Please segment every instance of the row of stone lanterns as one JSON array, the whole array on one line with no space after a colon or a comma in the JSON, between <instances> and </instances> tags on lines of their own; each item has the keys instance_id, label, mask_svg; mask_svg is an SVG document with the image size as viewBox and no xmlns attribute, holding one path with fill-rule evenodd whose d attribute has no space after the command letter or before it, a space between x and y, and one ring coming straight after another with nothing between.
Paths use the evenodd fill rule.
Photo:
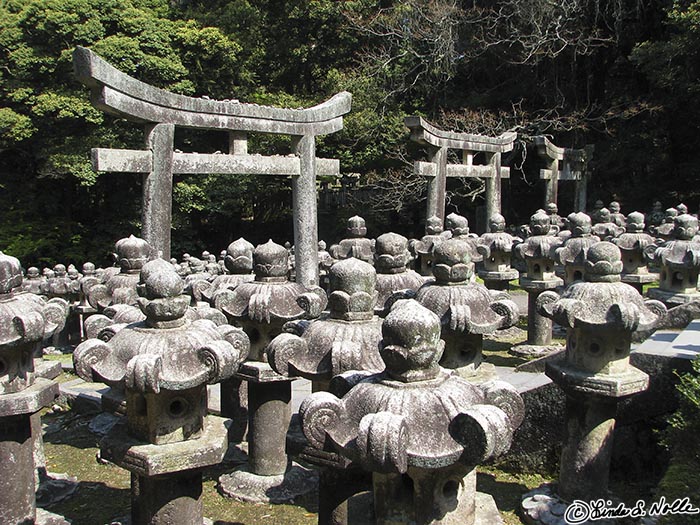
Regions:
<instances>
[{"instance_id":1,"label":"row of stone lanterns","mask_svg":"<svg viewBox=\"0 0 700 525\"><path fill-rule=\"evenodd\" d=\"M379 307L376 269L353 257L330 266L329 315L313 322L325 308L326 293L319 289L308 289L287 280L288 250L271 242L253 251L254 280L219 289L211 296L230 321L242 324L243 330L192 315L191 298L183 294L186 285L172 264L158 259L144 264L146 249L138 246L125 262L127 276L139 264L138 282L124 287L135 291L141 319L110 330L103 339L90 339L75 350L76 371L85 379L102 381L123 394L126 417L102 442L102 456L132 471L134 523L171 523L175 516L201 522L201 469L221 461L230 437L221 420L206 415L206 384L234 379L248 383L250 461L248 474L264 477L283 475L288 465L283 442L289 421L290 379L296 375L313 379L317 393L307 400L301 413L304 432L317 457L337 458L335 477L352 476L351 464L372 472L376 519L437 523L444 518L472 520L474 465L503 451L522 418L522 401L510 387L490 381L480 360L483 333L513 325L517 318L515 305L472 281L474 270L468 243L457 237L435 243L430 267L435 280L389 294ZM564 361L550 364L547 371L589 415L596 427L572 425L562 459L561 496L568 500L574 495L577 476L585 476L595 487L604 481L609 453L597 433L603 422L608 436L615 421L609 401L645 388L645 377L628 366L630 332L651 327L664 310L660 303L644 303L634 290L619 281L623 265L619 249L611 243L591 244L580 258L583 281L574 281L559 300L543 284L555 280L555 249L562 240L545 232L551 223L546 214L535 214L531 223L532 236L518 248L529 267L521 282L531 287L531 311L545 319L553 319L569 330ZM407 240L389 233L379 244L377 266L405 274ZM657 252L663 261L670 261L681 251L692 254L692 237ZM19 263L8 265L8 293L22 284ZM10 323L33 335L32 320L16 315ZM236 257L249 266L247 246ZM389 313L383 324L374 312ZM443 414L436 407L453 407Z\"/></svg>"}]
</instances>

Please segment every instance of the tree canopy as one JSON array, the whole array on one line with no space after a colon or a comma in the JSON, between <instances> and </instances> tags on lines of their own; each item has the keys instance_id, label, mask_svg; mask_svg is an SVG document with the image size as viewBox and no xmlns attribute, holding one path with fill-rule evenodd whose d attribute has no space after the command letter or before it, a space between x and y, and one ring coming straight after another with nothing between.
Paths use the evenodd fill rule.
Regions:
<instances>
[{"instance_id":1,"label":"tree canopy","mask_svg":"<svg viewBox=\"0 0 700 525\"><path fill-rule=\"evenodd\" d=\"M554 3L543 0L348 0L238 0L206 2L202 0L8 0L0 5L0 199L4 212L0 217L0 247L28 263L92 259L103 263L115 239L139 230L139 177L126 174L95 174L89 164L91 147L142 147L143 135L138 126L105 115L91 105L87 91L72 75L71 54L76 45L88 46L116 67L141 80L178 93L288 107L310 106L345 88L353 93L353 111L346 117L344 131L319 140L318 154L340 159L343 173L358 173L360 188L351 203L361 207L377 233L395 227L408 234L420 234L417 211L423 186L411 176L410 162L422 155L409 141L403 118L410 114L421 114L441 127L493 135L511 129L526 137L546 133L562 146L596 145L590 198L620 199L626 211L648 208L657 197L671 205L683 199L694 210L697 205L700 105L700 0L650 0L646 2L586 0L566 0ZM176 178L174 194L174 250L220 249L242 233L258 243L273 232L291 239L289 181L213 175ZM520 198L504 200L509 221L524 220L541 202L541 191L523 142L509 160L512 170L510 190ZM175 140L183 151L212 152L226 148L225 136L180 131ZM450 207L469 215L481 197L478 182L450 186ZM251 150L262 153L285 153L289 141L252 136ZM354 210L337 209L322 226L321 237L339 232L343 224L336 219Z\"/></svg>"}]
</instances>

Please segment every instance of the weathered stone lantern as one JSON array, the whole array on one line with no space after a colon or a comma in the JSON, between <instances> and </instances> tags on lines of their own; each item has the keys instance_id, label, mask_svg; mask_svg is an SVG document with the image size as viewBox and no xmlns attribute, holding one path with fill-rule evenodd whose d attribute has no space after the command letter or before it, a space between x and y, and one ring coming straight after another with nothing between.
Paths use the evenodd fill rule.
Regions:
<instances>
[{"instance_id":1,"label":"weathered stone lantern","mask_svg":"<svg viewBox=\"0 0 700 525\"><path fill-rule=\"evenodd\" d=\"M272 339L281 333L286 322L304 318L308 319L318 317L327 304L326 293L319 287L308 289L302 285L288 280L288 253L286 248L271 241L256 248L253 255L255 280L239 284L235 289L227 289L216 295L215 306L225 313L229 320L240 325L251 339L250 360L243 364L235 376L221 385L221 413L235 420L230 434L231 442L243 440L246 423L248 427L249 460L247 465L222 479L221 483L234 488L226 493L242 499L254 499L256 495L280 484L286 470L285 440L291 414L291 378L276 373L265 360L264 349Z\"/></svg>"},{"instance_id":2,"label":"weathered stone lantern","mask_svg":"<svg viewBox=\"0 0 700 525\"><path fill-rule=\"evenodd\" d=\"M341 240L339 244L333 245L329 249L330 254L334 259L339 260L345 259L353 257L364 261L373 265L374 241L366 237L367 231L365 220L361 217L356 215L347 219L346 239Z\"/></svg>"},{"instance_id":3,"label":"weathered stone lantern","mask_svg":"<svg viewBox=\"0 0 700 525\"><path fill-rule=\"evenodd\" d=\"M46 280L43 287L43 294L50 298L60 298L70 302L77 293L78 289L78 285L68 277L66 267L65 265L58 263L53 268L54 275Z\"/></svg>"},{"instance_id":4,"label":"weathered stone lantern","mask_svg":"<svg viewBox=\"0 0 700 525\"><path fill-rule=\"evenodd\" d=\"M381 319L374 315L375 293L375 271L372 266L355 258L338 261L330 269L329 313L313 321L293 321L285 325L286 332L275 337L265 350L272 369L285 378L303 377L312 381L314 391L325 390L333 377L352 370L358 370L372 373L381 371L385 368L379 353ZM227 494L243 499L260 500L269 499L276 503L316 489L316 483L311 481L309 474L295 464L288 465L284 446L291 412L289 404L279 404L273 419L260 424L267 425L264 436L267 448L261 446L249 447L250 467L219 478L221 489ZM268 468L266 476L254 476L250 473L258 459L250 455L268 454L267 463L276 466L276 472ZM259 437L249 432L249 440L255 441ZM278 449L270 449L276 443Z\"/></svg>"},{"instance_id":5,"label":"weathered stone lantern","mask_svg":"<svg viewBox=\"0 0 700 525\"><path fill-rule=\"evenodd\" d=\"M9 524L42 523L66 524L64 520L43 511L36 517L34 443L40 436L33 433L32 418L44 407L50 405L59 394L57 382L37 376L35 372L33 356L36 349L50 330L47 320L48 309L56 307L37 295L22 291L22 276L19 260L0 253L0 513L0 522Z\"/></svg>"},{"instance_id":6,"label":"weathered stone lantern","mask_svg":"<svg viewBox=\"0 0 700 525\"><path fill-rule=\"evenodd\" d=\"M613 222L612 215L609 209L602 207L597 214L597 219L592 227L592 233L597 236L602 240L610 241L612 239L618 236L625 231L624 227L619 226Z\"/></svg>"},{"instance_id":7,"label":"weathered stone lantern","mask_svg":"<svg viewBox=\"0 0 700 525\"><path fill-rule=\"evenodd\" d=\"M97 339L88 340L77 347L74 354L75 371L86 381L101 381L111 386L124 388L126 395L126 417L108 433L100 444L102 457L132 472L132 524L164 525L174 523L202 523L202 469L220 463L229 445L224 419L207 415L207 385L229 378L247 356L249 345L248 338L242 330L226 325L218 327L208 320L188 321L185 316L190 300L183 294L184 284L170 263L157 258L143 266L138 287L140 308L146 316L145 321L129 325L119 331L107 342Z\"/></svg>"},{"instance_id":8,"label":"weathered stone lantern","mask_svg":"<svg viewBox=\"0 0 700 525\"><path fill-rule=\"evenodd\" d=\"M450 233L443 231L443 224L441 219L435 215L426 220L425 235L419 240L413 240L410 245L412 251L413 251L418 262L418 273L423 276L428 277L432 277L433 249L443 241L450 237Z\"/></svg>"},{"instance_id":9,"label":"weathered stone lantern","mask_svg":"<svg viewBox=\"0 0 700 525\"><path fill-rule=\"evenodd\" d=\"M153 249L145 240L132 236L119 240L115 245L116 257L119 268L119 272L113 275L108 273L103 284L92 286L88 293L88 303L100 311L112 304L136 304L138 297L136 289L139 282L139 274L142 268L153 256Z\"/></svg>"},{"instance_id":10,"label":"weathered stone lantern","mask_svg":"<svg viewBox=\"0 0 700 525\"><path fill-rule=\"evenodd\" d=\"M244 282L250 282L254 280L253 267L253 256L254 246L242 237L229 244L225 253L223 261L227 273L218 276L212 281L211 286L202 291L203 297L213 304L215 301L215 297L218 292L225 289L232 289Z\"/></svg>"},{"instance_id":11,"label":"weathered stone lantern","mask_svg":"<svg viewBox=\"0 0 700 525\"><path fill-rule=\"evenodd\" d=\"M505 232L506 222L504 217L500 214L495 214L488 220L489 231L480 237L477 249L483 258L483 269L478 272L479 277L483 280L486 287L495 290L507 290L509 281L519 278L519 271L511 267L511 258L513 246L521 240Z\"/></svg>"},{"instance_id":12,"label":"weathered stone lantern","mask_svg":"<svg viewBox=\"0 0 700 525\"><path fill-rule=\"evenodd\" d=\"M627 223L627 219L625 215L621 212L621 208L620 203L616 201L611 201L609 206L611 221L619 227L626 228Z\"/></svg>"},{"instance_id":13,"label":"weathered stone lantern","mask_svg":"<svg viewBox=\"0 0 700 525\"><path fill-rule=\"evenodd\" d=\"M546 205L545 210L550 219L550 223L552 228L551 232L554 234L557 234L563 230L565 226L565 222L559 214L558 206L555 202L551 202Z\"/></svg>"},{"instance_id":14,"label":"weathered stone lantern","mask_svg":"<svg viewBox=\"0 0 700 525\"><path fill-rule=\"evenodd\" d=\"M469 248L460 240L448 239L435 248L433 270L435 281L429 281L420 288L416 294L415 299L441 318L442 328L442 338L445 342L445 350L439 365L456 370L464 377L485 376L496 374L492 366L482 366L483 335L497 330L515 325L519 318L517 306L511 300L503 299L495 300L484 285L471 281L473 266L469 258Z\"/></svg>"},{"instance_id":15,"label":"weathered stone lantern","mask_svg":"<svg viewBox=\"0 0 700 525\"><path fill-rule=\"evenodd\" d=\"M471 261L475 264L482 262L482 256L477 248L479 244L479 236L475 234L470 233L468 219L461 215L454 213L450 213L445 219L445 225L450 234L449 237L463 241L469 248L469 254Z\"/></svg>"},{"instance_id":16,"label":"weathered stone lantern","mask_svg":"<svg viewBox=\"0 0 700 525\"><path fill-rule=\"evenodd\" d=\"M651 229L654 236L655 236L664 241L669 241L674 239L675 221L679 214L676 208L671 207L665 210L663 223Z\"/></svg>"},{"instance_id":17,"label":"weathered stone lantern","mask_svg":"<svg viewBox=\"0 0 700 525\"><path fill-rule=\"evenodd\" d=\"M546 374L566 392L566 434L561 459L559 481L555 491L547 485L524 496L522 507L528 521L549 524L564 523L563 509L574 500L590 501L608 497L608 479L617 404L622 399L646 389L649 376L629 364L631 337L634 331L652 329L666 309L659 301L645 301L637 291L620 280L622 266L620 250L612 243L600 242L588 250L583 280L569 285L561 296L549 291L540 296L537 307L541 313L567 328L567 346L563 358L546 363Z\"/></svg>"},{"instance_id":18,"label":"weathered stone lantern","mask_svg":"<svg viewBox=\"0 0 700 525\"><path fill-rule=\"evenodd\" d=\"M284 247L269 240L267 243L257 246L253 254L255 277L253 281L240 283L235 289L225 289L215 298L215 307L223 312L229 320L240 325L249 336L251 343L250 360L263 361L263 350L275 335L281 334L284 323L296 319L318 317L325 307L327 302L326 294L318 287L308 289L298 283L288 280L288 252Z\"/></svg>"},{"instance_id":19,"label":"weathered stone lantern","mask_svg":"<svg viewBox=\"0 0 700 525\"><path fill-rule=\"evenodd\" d=\"M554 251L561 243L561 239L550 234L551 225L549 217L543 210L539 210L531 216L530 225L532 236L515 247L516 254L527 263L526 275L520 274L519 285L528 292L528 335L526 343L512 347L510 351L517 355L545 355L561 348L557 345L552 345L552 324L551 320L539 314L536 308L537 298L543 291L555 289L563 284L563 280L555 275L554 260Z\"/></svg>"},{"instance_id":20,"label":"weathered stone lantern","mask_svg":"<svg viewBox=\"0 0 700 525\"><path fill-rule=\"evenodd\" d=\"M377 294L375 307L375 312L379 315L388 313L388 306L387 302L392 295L398 292L409 291L416 291L424 284L425 279L416 272L407 268L411 258L408 241L405 237L395 233L387 233L379 236L376 240L375 266L376 270L376 288Z\"/></svg>"},{"instance_id":21,"label":"weathered stone lantern","mask_svg":"<svg viewBox=\"0 0 700 525\"><path fill-rule=\"evenodd\" d=\"M335 263L330 270L330 286L329 301L330 313L315 320L291 322L286 325L287 333L279 334L266 349L271 366L276 372L285 376L299 376L314 381L314 390L326 390L331 377L352 370L378 372L383 370L384 365L379 354L378 345L380 338L381 319L374 315L375 291L375 268L357 259L352 258Z\"/></svg>"},{"instance_id":22,"label":"weathered stone lantern","mask_svg":"<svg viewBox=\"0 0 700 525\"><path fill-rule=\"evenodd\" d=\"M43 294L42 293L42 286L46 279L43 275L41 275L37 267L29 267L26 272L26 276L23 281L22 286L23 291L39 295Z\"/></svg>"},{"instance_id":23,"label":"weathered stone lantern","mask_svg":"<svg viewBox=\"0 0 700 525\"><path fill-rule=\"evenodd\" d=\"M571 236L564 240L562 246L555 249L554 256L555 262L559 265L563 265L564 282L565 286L578 280L582 280L587 251L593 245L602 239L592 234L592 226L590 217L581 211L576 213L571 213L567 218Z\"/></svg>"},{"instance_id":24,"label":"weathered stone lantern","mask_svg":"<svg viewBox=\"0 0 700 525\"><path fill-rule=\"evenodd\" d=\"M326 392L314 393L304 401L300 410L303 431L311 446L319 450L332 450L373 474L373 523L406 523L417 524L458 523L468 525L499 522L498 512L492 499L476 492L476 465L507 450L514 430L522 421L524 409L522 400L511 386L501 382L491 382L476 386L438 365L444 344L440 339L441 323L437 316L414 301L399 301L382 324L381 356L386 364L385 372L368 376L355 375L360 381L348 381L349 390L336 395ZM353 518L351 510L347 523L368 523Z\"/></svg>"},{"instance_id":25,"label":"weathered stone lantern","mask_svg":"<svg viewBox=\"0 0 700 525\"><path fill-rule=\"evenodd\" d=\"M620 249L622 255L623 269L621 278L622 282L629 284L642 293L644 284L656 281L660 275L650 272L647 265L651 256L650 250L655 248L656 239L644 232L645 225L643 213L633 212L627 216L626 232L611 241Z\"/></svg>"},{"instance_id":26,"label":"weathered stone lantern","mask_svg":"<svg viewBox=\"0 0 700 525\"><path fill-rule=\"evenodd\" d=\"M661 202L655 201L652 206L652 211L645 217L645 222L650 230L654 227L658 226L664 222L664 215L663 206Z\"/></svg>"},{"instance_id":27,"label":"weathered stone lantern","mask_svg":"<svg viewBox=\"0 0 700 525\"><path fill-rule=\"evenodd\" d=\"M660 266L660 279L658 288L649 289L648 296L662 301L668 305L677 305L700 299L700 293L697 288L700 269L700 242L693 240L698 231L698 219L693 216L686 214L676 217L675 222L674 234L675 240L669 241L655 251L654 256L655 263Z\"/></svg>"}]
</instances>

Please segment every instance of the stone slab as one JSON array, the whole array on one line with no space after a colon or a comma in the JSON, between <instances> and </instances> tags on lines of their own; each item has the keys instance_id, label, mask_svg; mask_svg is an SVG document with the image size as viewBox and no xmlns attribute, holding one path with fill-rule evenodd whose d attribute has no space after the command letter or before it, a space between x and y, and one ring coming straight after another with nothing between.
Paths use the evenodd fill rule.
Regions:
<instances>
[{"instance_id":1,"label":"stone slab","mask_svg":"<svg viewBox=\"0 0 700 525\"><path fill-rule=\"evenodd\" d=\"M86 413L102 411L102 395L110 388L102 383L86 382L80 378L65 382L60 384L60 394L64 397L74 410Z\"/></svg>"},{"instance_id":2,"label":"stone slab","mask_svg":"<svg viewBox=\"0 0 700 525\"><path fill-rule=\"evenodd\" d=\"M541 345L537 345L524 343L519 345L512 346L508 353L520 357L531 357L542 358L553 354L557 354L564 350L564 346L557 344Z\"/></svg>"},{"instance_id":3,"label":"stone slab","mask_svg":"<svg viewBox=\"0 0 700 525\"><path fill-rule=\"evenodd\" d=\"M522 394L553 384L551 379L542 373L538 373L519 371L509 367L497 366L496 371L499 379L507 382L514 386L519 393Z\"/></svg>"},{"instance_id":4,"label":"stone slab","mask_svg":"<svg viewBox=\"0 0 700 525\"><path fill-rule=\"evenodd\" d=\"M504 522L501 516L494 499L490 494L482 493L477 491L475 495L475 518L474 525L502 525Z\"/></svg>"},{"instance_id":5,"label":"stone slab","mask_svg":"<svg viewBox=\"0 0 700 525\"><path fill-rule=\"evenodd\" d=\"M365 491L357 494L348 499L348 523L353 523L364 524L375 523L376 518L374 514L373 494L369 491ZM475 513L473 525L502 525L504 522L501 516L494 499L491 495L476 491L475 496Z\"/></svg>"},{"instance_id":6,"label":"stone slab","mask_svg":"<svg viewBox=\"0 0 700 525\"><path fill-rule=\"evenodd\" d=\"M563 358L564 346L557 352L551 353L535 359L530 360L515 367L515 372L544 373L547 362L558 360Z\"/></svg>"},{"instance_id":7,"label":"stone slab","mask_svg":"<svg viewBox=\"0 0 700 525\"><path fill-rule=\"evenodd\" d=\"M519 282L520 287L529 292L535 292L553 290L563 285L563 280L559 278L547 280L534 280L521 275Z\"/></svg>"},{"instance_id":8,"label":"stone slab","mask_svg":"<svg viewBox=\"0 0 700 525\"><path fill-rule=\"evenodd\" d=\"M274 371L269 364L261 362L251 361L243 363L235 374L235 376L247 381L260 383L281 382L286 382L293 381L296 379L283 376Z\"/></svg>"},{"instance_id":9,"label":"stone slab","mask_svg":"<svg viewBox=\"0 0 700 525\"><path fill-rule=\"evenodd\" d=\"M37 377L32 385L20 392L0 395L0 417L30 414L37 412L43 408L50 405L59 395L59 389L58 384L53 381L39 377Z\"/></svg>"},{"instance_id":10,"label":"stone slab","mask_svg":"<svg viewBox=\"0 0 700 525\"><path fill-rule=\"evenodd\" d=\"M620 412L619 419L624 422L647 420L654 417L667 415L678 408L678 395L676 389L678 375L692 370L691 362L700 354L700 320L692 321L682 332L668 330L658 331L634 349L630 355L630 361L633 365L649 375L650 383L648 390L623 402Z\"/></svg>"},{"instance_id":11,"label":"stone slab","mask_svg":"<svg viewBox=\"0 0 700 525\"><path fill-rule=\"evenodd\" d=\"M570 391L601 396L611 398L622 398L646 390L649 383L648 375L634 368L630 368L624 374L608 375L595 375L570 368L560 361L546 363L545 373L550 377L562 388Z\"/></svg>"},{"instance_id":12,"label":"stone slab","mask_svg":"<svg viewBox=\"0 0 700 525\"><path fill-rule=\"evenodd\" d=\"M219 479L218 490L222 495L246 502L278 504L292 502L295 498L318 491L319 476L317 471L292 463L283 475L269 476L262 476L251 473L243 466L228 474L222 475Z\"/></svg>"},{"instance_id":13,"label":"stone slab","mask_svg":"<svg viewBox=\"0 0 700 525\"><path fill-rule=\"evenodd\" d=\"M648 290L647 294L649 298L659 300L670 306L680 305L700 300L700 292L696 293L678 293L668 292L655 287Z\"/></svg>"},{"instance_id":14,"label":"stone slab","mask_svg":"<svg viewBox=\"0 0 700 525\"><path fill-rule=\"evenodd\" d=\"M35 525L71 525L71 522L65 519L64 517L41 508L36 508L36 514Z\"/></svg>"},{"instance_id":15,"label":"stone slab","mask_svg":"<svg viewBox=\"0 0 700 525\"><path fill-rule=\"evenodd\" d=\"M633 284L645 284L653 282L658 281L660 274L650 273L648 274L622 274L620 281Z\"/></svg>"},{"instance_id":16,"label":"stone slab","mask_svg":"<svg viewBox=\"0 0 700 525\"><path fill-rule=\"evenodd\" d=\"M700 320L692 320L684 330L679 333L670 332L655 334L650 338L635 349L635 352L639 354L656 355L663 355L670 358L674 358L693 359L700 355Z\"/></svg>"},{"instance_id":17,"label":"stone slab","mask_svg":"<svg viewBox=\"0 0 700 525\"><path fill-rule=\"evenodd\" d=\"M510 449L498 462L505 467L527 472L554 472L558 464L564 430L564 418L565 394L544 373L520 372L508 367L497 367L499 378L513 385L522 397L525 405L525 418L519 428L515 431Z\"/></svg>"},{"instance_id":18,"label":"stone slab","mask_svg":"<svg viewBox=\"0 0 700 525\"><path fill-rule=\"evenodd\" d=\"M100 443L101 457L137 475L148 477L207 467L221 463L228 447L228 433L227 424L229 420L213 416L207 416L205 424L205 428L201 437L197 439L162 445L145 444L128 435L124 423L115 425Z\"/></svg>"},{"instance_id":19,"label":"stone slab","mask_svg":"<svg viewBox=\"0 0 700 525\"><path fill-rule=\"evenodd\" d=\"M60 361L50 361L38 358L34 360L34 364L35 376L47 379L54 379L60 375L62 371L62 367Z\"/></svg>"}]
</instances>

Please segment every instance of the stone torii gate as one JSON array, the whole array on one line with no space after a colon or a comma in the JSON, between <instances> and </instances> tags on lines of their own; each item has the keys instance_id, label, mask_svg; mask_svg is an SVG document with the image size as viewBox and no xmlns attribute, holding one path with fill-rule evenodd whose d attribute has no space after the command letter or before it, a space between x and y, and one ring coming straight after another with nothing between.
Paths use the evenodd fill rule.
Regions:
<instances>
[{"instance_id":1,"label":"stone torii gate","mask_svg":"<svg viewBox=\"0 0 700 525\"><path fill-rule=\"evenodd\" d=\"M501 154L512 150L518 133L508 132L496 137L445 131L437 128L421 117L413 116L405 118L405 124L411 131L411 139L428 147L429 161L415 161L414 171L418 176L429 177L427 213L427 217L438 216L444 224L445 212L446 181L448 177L461 178L479 178L485 180L485 205L487 218L501 211L501 178L510 178L510 168L501 166ZM462 164L447 164L448 149L460 150L462 154ZM484 152L486 157L486 164L473 164L474 155Z\"/></svg>"},{"instance_id":2,"label":"stone torii gate","mask_svg":"<svg viewBox=\"0 0 700 525\"><path fill-rule=\"evenodd\" d=\"M90 50L78 46L73 56L75 74L79 80L91 89L91 102L97 109L145 125L145 150L108 149L96 148L92 150L93 168L97 171L143 173L142 236L166 259L170 257L173 174L239 174L292 176L295 255L297 281L306 286L318 284L317 243L318 238L316 184L316 175L339 175L339 161L335 159L319 159L315 155L316 136L337 132L343 128L343 115L351 110L351 95L347 92L341 92L322 104L306 109L286 109L229 101L220 101L178 95L142 82L116 69ZM178 153L173 150L175 126L208 130L220 130L229 132L229 152L225 154ZM289 156L272 156L250 155L247 150L247 132L291 135L294 154Z\"/></svg>"},{"instance_id":3,"label":"stone torii gate","mask_svg":"<svg viewBox=\"0 0 700 525\"><path fill-rule=\"evenodd\" d=\"M588 163L593 155L594 145L588 145L581 149L564 148L556 146L545 136L534 136L534 142L539 156L545 160L547 167L539 172L540 178L547 181L546 192L544 206L551 202L557 204L558 194L558 181L576 181L574 204L574 212L585 212L587 196L587 186L590 175L588 171Z\"/></svg>"}]
</instances>

